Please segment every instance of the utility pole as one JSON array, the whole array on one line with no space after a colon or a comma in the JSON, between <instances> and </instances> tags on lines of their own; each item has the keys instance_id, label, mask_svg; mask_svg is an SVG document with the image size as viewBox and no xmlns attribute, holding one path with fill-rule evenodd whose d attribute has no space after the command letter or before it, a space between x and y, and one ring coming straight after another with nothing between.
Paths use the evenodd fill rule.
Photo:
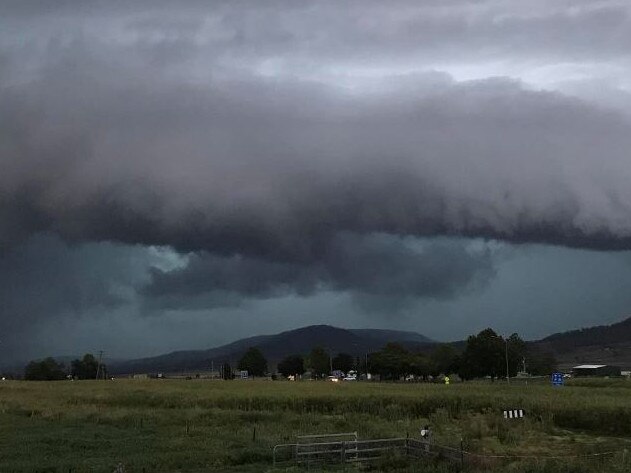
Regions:
<instances>
[{"instance_id":1,"label":"utility pole","mask_svg":"<svg viewBox=\"0 0 631 473\"><path fill-rule=\"evenodd\" d=\"M96 380L100 379L99 378L101 367L103 353L103 349L99 351L99 356L97 366Z\"/></svg>"},{"instance_id":2,"label":"utility pole","mask_svg":"<svg viewBox=\"0 0 631 473\"><path fill-rule=\"evenodd\" d=\"M505 341L505 350L506 370L506 379L508 384L510 383L509 372L508 350L508 338L506 338Z\"/></svg>"}]
</instances>

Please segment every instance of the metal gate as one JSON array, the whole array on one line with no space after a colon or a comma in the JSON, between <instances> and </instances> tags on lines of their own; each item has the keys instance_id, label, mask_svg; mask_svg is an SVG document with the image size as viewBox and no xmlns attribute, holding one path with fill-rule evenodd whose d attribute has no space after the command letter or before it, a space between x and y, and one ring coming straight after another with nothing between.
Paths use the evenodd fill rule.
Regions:
<instances>
[{"instance_id":1,"label":"metal gate","mask_svg":"<svg viewBox=\"0 0 631 473\"><path fill-rule=\"evenodd\" d=\"M435 446L426 441L404 437L396 438L361 440L357 440L357 432L351 433L301 436L296 443L276 445L273 449L273 461L275 466L291 464L309 467L321 464L336 464L370 462L382 458L387 454L398 452L403 455L416 458L427 457L445 456L454 458L457 454L457 450L446 452L439 451Z\"/></svg>"}]
</instances>

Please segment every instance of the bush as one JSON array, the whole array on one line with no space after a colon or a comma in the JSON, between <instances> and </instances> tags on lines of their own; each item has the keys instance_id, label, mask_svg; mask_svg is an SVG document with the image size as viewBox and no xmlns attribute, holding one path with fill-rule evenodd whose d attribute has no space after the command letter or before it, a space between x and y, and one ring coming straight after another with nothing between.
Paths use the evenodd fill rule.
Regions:
<instances>
[{"instance_id":1,"label":"bush","mask_svg":"<svg viewBox=\"0 0 631 473\"><path fill-rule=\"evenodd\" d=\"M49 357L41 361L32 361L25 367L25 380L45 381L60 380L66 379L67 376L63 364L57 363L54 359Z\"/></svg>"}]
</instances>

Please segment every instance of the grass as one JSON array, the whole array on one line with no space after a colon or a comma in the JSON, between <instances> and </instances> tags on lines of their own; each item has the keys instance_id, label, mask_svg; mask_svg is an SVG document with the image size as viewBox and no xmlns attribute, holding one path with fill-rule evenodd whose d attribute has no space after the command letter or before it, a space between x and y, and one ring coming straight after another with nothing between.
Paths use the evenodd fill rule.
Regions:
<instances>
[{"instance_id":1,"label":"grass","mask_svg":"<svg viewBox=\"0 0 631 473\"><path fill-rule=\"evenodd\" d=\"M631 471L631 461L622 452L631 446L631 405L629 401L631 383L622 380L574 381L561 389L542 384L464 383L449 386L424 384L355 383L175 380L117 380L45 383L12 381L0 383L0 472L77 473L111 473L118 462L124 463L126 473L233 471L272 471L272 445L291 442L299 434L358 431L360 438L416 436L423 423L432 425L436 443L458 447L462 441L466 451L490 455L519 455L529 457L517 460L469 456L470 470L529 472ZM378 471L415 472L452 471L454 466L444 462L430 465L392 457L377 466ZM525 408L527 419L512 421L503 420L502 410L508 408ZM543 457L581 455L615 450L615 455L574 460L569 458L547 459Z\"/></svg>"}]
</instances>

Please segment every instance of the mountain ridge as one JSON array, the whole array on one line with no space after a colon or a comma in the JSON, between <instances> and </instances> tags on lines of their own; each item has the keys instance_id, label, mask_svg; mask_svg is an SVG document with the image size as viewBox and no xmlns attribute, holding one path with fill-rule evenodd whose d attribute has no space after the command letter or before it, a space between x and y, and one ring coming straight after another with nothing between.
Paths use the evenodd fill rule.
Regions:
<instances>
[{"instance_id":1,"label":"mountain ridge","mask_svg":"<svg viewBox=\"0 0 631 473\"><path fill-rule=\"evenodd\" d=\"M398 342L413 350L429 352L438 342L416 332L384 329L351 329L335 327L330 325L311 325L274 334L258 335L237 340L213 348L194 350L178 350L156 356L127 360L104 359L112 374L121 374L161 372L208 371L213 364L216 368L225 361L236 363L248 347L259 347L267 358L270 367L289 354L306 354L315 346L321 346L332 353L346 352L354 356L363 356L367 353L378 350L388 342ZM538 340L527 341L528 345L540 352L552 353L557 359L562 370L581 363L597 363L618 365L625 369L631 369L631 316L620 321L607 325L600 325L554 333ZM2 367L5 373L21 373L26 363L14 363ZM466 340L448 342L458 349L464 348ZM70 358L78 357L56 357L69 363Z\"/></svg>"},{"instance_id":2,"label":"mountain ridge","mask_svg":"<svg viewBox=\"0 0 631 473\"><path fill-rule=\"evenodd\" d=\"M286 356L292 354L306 354L315 346L321 346L332 353L346 352L354 356L362 356L366 353L378 350L389 342L398 342L413 350L429 352L438 342L416 332L382 329L348 329L324 325L311 325L296 329L284 331L273 335L260 335L237 340L221 346L204 350L189 350L172 352L154 357L137 359L110 365L114 372L162 371L166 372L175 371L208 370L213 361L215 366L226 361L233 363L237 361L247 348L255 346L261 350L272 366ZM590 327L555 333L538 340L526 342L538 351L551 353L558 359L560 367L565 369L579 363L593 363L614 364L631 369L631 317L612 324ZM448 342L459 349L463 348L466 340Z\"/></svg>"},{"instance_id":3,"label":"mountain ridge","mask_svg":"<svg viewBox=\"0 0 631 473\"><path fill-rule=\"evenodd\" d=\"M142 358L110 365L110 371L114 373L128 373L142 371L160 371L169 372L173 371L208 370L212 364L218 367L220 363L237 361L249 347L258 347L272 365L290 354L306 354L315 346L321 346L333 354L344 352L357 356L380 349L384 344L390 341L401 343L409 347L416 345L431 345L438 343L425 336L415 332L381 329L348 329L325 325L311 325L270 335L260 335L237 340L230 343L209 349L176 351L153 357Z\"/></svg>"},{"instance_id":4,"label":"mountain ridge","mask_svg":"<svg viewBox=\"0 0 631 473\"><path fill-rule=\"evenodd\" d=\"M607 325L601 325L554 333L538 341L532 342L539 350L554 354L558 361L561 368L566 369L577 364L589 363L610 364L620 366L624 369L631 369L631 316L620 321Z\"/></svg>"}]
</instances>

